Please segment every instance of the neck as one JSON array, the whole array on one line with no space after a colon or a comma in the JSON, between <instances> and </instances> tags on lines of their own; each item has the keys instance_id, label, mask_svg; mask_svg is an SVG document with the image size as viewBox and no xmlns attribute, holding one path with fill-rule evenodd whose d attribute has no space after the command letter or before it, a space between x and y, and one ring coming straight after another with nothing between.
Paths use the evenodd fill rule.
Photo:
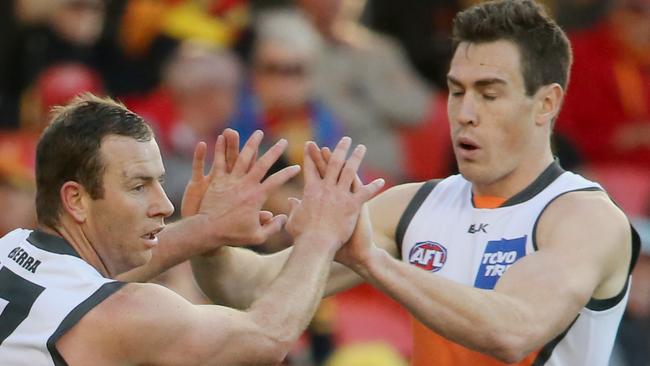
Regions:
<instances>
[{"instance_id":1,"label":"neck","mask_svg":"<svg viewBox=\"0 0 650 366\"><path fill-rule=\"evenodd\" d=\"M499 197L507 199L515 195L523 190L531 184L553 161L553 156L549 149L548 153L544 154L544 159L537 159L530 163L520 163L517 168L493 182L485 183L472 182L472 189L475 196L488 196Z\"/></svg>"},{"instance_id":2,"label":"neck","mask_svg":"<svg viewBox=\"0 0 650 366\"><path fill-rule=\"evenodd\" d=\"M49 234L59 236L65 239L68 243L79 255L82 259L92 266L103 276L111 279L112 277L106 265L101 259L99 255L81 229L81 227L77 225L70 225L66 222L65 218L61 218L59 225L54 228L40 224L38 229Z\"/></svg>"}]
</instances>

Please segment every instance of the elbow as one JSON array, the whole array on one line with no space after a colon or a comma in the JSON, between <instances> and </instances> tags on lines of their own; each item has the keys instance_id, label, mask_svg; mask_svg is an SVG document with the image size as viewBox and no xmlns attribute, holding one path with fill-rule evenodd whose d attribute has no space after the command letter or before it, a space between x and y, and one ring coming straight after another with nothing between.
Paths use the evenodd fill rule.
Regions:
<instances>
[{"instance_id":1,"label":"elbow","mask_svg":"<svg viewBox=\"0 0 650 366\"><path fill-rule=\"evenodd\" d=\"M300 335L300 331L291 327L285 326L284 322L279 322L257 321L257 328L258 342L256 342L260 351L263 355L262 357L264 361L262 364L269 364L276 365L282 363Z\"/></svg>"},{"instance_id":2,"label":"elbow","mask_svg":"<svg viewBox=\"0 0 650 366\"><path fill-rule=\"evenodd\" d=\"M509 364L520 362L532 352L530 340L534 338L530 331L517 332L500 330L497 334L490 334L488 337L488 344L486 348L486 353L504 363Z\"/></svg>"},{"instance_id":3,"label":"elbow","mask_svg":"<svg viewBox=\"0 0 650 366\"><path fill-rule=\"evenodd\" d=\"M293 345L293 342L284 341L269 337L267 337L264 343L263 349L261 353L261 358L259 361L260 364L277 365L282 364L287 356L290 350Z\"/></svg>"}]
</instances>

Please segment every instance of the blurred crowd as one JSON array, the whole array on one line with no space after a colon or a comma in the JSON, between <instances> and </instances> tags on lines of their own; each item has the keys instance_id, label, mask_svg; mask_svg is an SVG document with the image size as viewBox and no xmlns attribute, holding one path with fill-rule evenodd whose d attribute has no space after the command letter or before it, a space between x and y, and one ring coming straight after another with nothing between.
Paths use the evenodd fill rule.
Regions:
<instances>
[{"instance_id":1,"label":"blurred crowd","mask_svg":"<svg viewBox=\"0 0 650 366\"><path fill-rule=\"evenodd\" d=\"M451 22L456 12L477 1L466 0L24 0L0 1L0 213L0 235L16 227L34 227L34 145L48 121L49 109L84 91L114 96L149 121L155 129L167 170L166 191L177 208L190 173L193 148L198 141L212 142L225 127L235 128L245 140L256 128L264 131L268 145L283 137L289 141L288 150L274 169L301 162L304 141L312 140L330 148L344 134L369 147L363 173L365 179L384 177L391 184L443 177L454 172L446 113L446 73L451 53ZM563 165L601 183L641 231L645 251L635 271L629 307L620 331L614 365L650 365L650 0L546 0L546 4L570 36L575 56L568 93L553 136L556 154ZM410 325L404 309L366 285L323 301L308 331L287 360L288 365L363 366L406 365L411 351ZM206 301L194 283L188 264L182 264L157 279L195 303ZM267 209L277 213L288 212L287 196L300 197L301 181L297 178L268 200ZM273 252L288 245L288 235L280 233L257 251Z\"/></svg>"}]
</instances>

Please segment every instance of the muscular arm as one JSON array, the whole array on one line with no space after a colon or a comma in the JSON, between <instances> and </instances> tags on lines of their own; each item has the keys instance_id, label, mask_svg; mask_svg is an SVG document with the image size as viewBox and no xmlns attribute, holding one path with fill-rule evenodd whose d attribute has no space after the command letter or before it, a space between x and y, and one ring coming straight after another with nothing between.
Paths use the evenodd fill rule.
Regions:
<instances>
[{"instance_id":1,"label":"muscular arm","mask_svg":"<svg viewBox=\"0 0 650 366\"><path fill-rule=\"evenodd\" d=\"M309 238L305 238L304 242L297 245L280 274L270 285L264 295L254 302L246 312L215 306L194 306L169 290L155 285L131 283L93 310L56 345L70 365L105 364L205 365L276 364L280 362L311 319L322 294L330 264L334 255L333 246L318 246ZM103 345L99 353L97 345ZM94 350L88 353L81 350Z\"/></svg>"},{"instance_id":2,"label":"muscular arm","mask_svg":"<svg viewBox=\"0 0 650 366\"><path fill-rule=\"evenodd\" d=\"M626 280L630 257L630 236L629 225L623 214L600 192L568 193L555 201L547 208L538 225L537 239L539 250L515 263L500 280L492 292L456 283L395 260L379 249L371 248L364 260L357 263L355 269L364 278L400 302L425 325L449 339L507 362L515 362L551 340L568 327L591 297L608 298L620 292Z\"/></svg>"},{"instance_id":3,"label":"muscular arm","mask_svg":"<svg viewBox=\"0 0 650 366\"><path fill-rule=\"evenodd\" d=\"M247 249L230 247L222 247L213 255L196 257L192 259L192 266L197 283L208 297L216 303L231 306L242 309L247 307L268 285L278 274L284 263L291 253L291 248L269 255L260 255ZM397 223L413 195L422 184L417 182L394 187L384 192L373 199L367 204L376 244L392 256L398 256L397 246L393 238ZM338 263L333 263L325 291L325 297L357 285L364 280L348 268Z\"/></svg>"},{"instance_id":4,"label":"muscular arm","mask_svg":"<svg viewBox=\"0 0 650 366\"><path fill-rule=\"evenodd\" d=\"M352 183L365 151L363 145L355 148L349 159L345 160L351 141L345 137L337 146L328 165L326 174L322 177L307 156L305 160L305 194L301 203L294 205L286 227L296 241L294 249L277 277L245 313L216 306L194 306L165 290L153 285L127 285L120 295L115 295L97 307L56 344L71 365L97 364L93 360L106 364L214 365L276 364L282 361L291 346L309 322L322 295L330 265L336 252L351 236L363 204L376 194L384 183L379 179L352 192Z\"/></svg>"}]
</instances>

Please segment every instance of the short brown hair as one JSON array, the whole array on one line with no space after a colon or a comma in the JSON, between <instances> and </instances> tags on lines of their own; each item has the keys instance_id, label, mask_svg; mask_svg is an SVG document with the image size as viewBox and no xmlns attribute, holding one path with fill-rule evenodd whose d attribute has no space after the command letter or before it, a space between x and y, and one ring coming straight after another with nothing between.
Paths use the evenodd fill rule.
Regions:
<instances>
[{"instance_id":1,"label":"short brown hair","mask_svg":"<svg viewBox=\"0 0 650 366\"><path fill-rule=\"evenodd\" d=\"M109 135L128 136L142 142L153 139L153 131L142 118L128 110L125 106L109 98L102 98L86 93L77 97L67 105L53 108L52 122L44 131L37 145L36 158L36 210L39 223L51 227L58 225L61 206L59 192L63 184L68 181L78 182L87 190L93 199L103 198L102 176L105 168L99 152L103 138Z\"/></svg>"},{"instance_id":2,"label":"short brown hair","mask_svg":"<svg viewBox=\"0 0 650 366\"><path fill-rule=\"evenodd\" d=\"M570 43L562 29L550 18L544 8L532 0L500 0L485 2L467 9L456 16L453 25L453 47L455 51L461 42L479 43L506 40L513 42L520 49L521 59L521 70L525 85L527 95L532 96L541 86L557 83L566 90L568 82L572 57Z\"/></svg>"}]
</instances>

